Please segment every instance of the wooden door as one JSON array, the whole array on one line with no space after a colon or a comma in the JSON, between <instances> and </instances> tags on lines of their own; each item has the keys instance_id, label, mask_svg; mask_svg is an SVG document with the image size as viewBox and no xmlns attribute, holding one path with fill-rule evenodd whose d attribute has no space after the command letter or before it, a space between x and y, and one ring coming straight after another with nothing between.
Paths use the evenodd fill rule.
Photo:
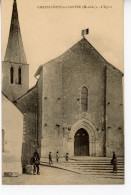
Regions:
<instances>
[{"instance_id":1,"label":"wooden door","mask_svg":"<svg viewBox=\"0 0 131 195\"><path fill-rule=\"evenodd\" d=\"M82 129L79 129L76 133L74 139L75 139L74 144L74 155L77 156L89 156L89 136L86 130Z\"/></svg>"}]
</instances>

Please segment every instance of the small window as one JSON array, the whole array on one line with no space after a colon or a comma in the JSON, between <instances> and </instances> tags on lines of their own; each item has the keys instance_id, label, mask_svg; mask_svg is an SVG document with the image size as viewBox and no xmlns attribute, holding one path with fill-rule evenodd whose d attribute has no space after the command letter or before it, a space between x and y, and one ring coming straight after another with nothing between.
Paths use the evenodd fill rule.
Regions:
<instances>
[{"instance_id":1,"label":"small window","mask_svg":"<svg viewBox=\"0 0 131 195\"><path fill-rule=\"evenodd\" d=\"M21 84L21 67L19 67L18 70L18 84Z\"/></svg>"},{"instance_id":2,"label":"small window","mask_svg":"<svg viewBox=\"0 0 131 195\"><path fill-rule=\"evenodd\" d=\"M88 89L86 87L82 87L81 94L81 109L84 113L85 112L88 110Z\"/></svg>"},{"instance_id":3,"label":"small window","mask_svg":"<svg viewBox=\"0 0 131 195\"><path fill-rule=\"evenodd\" d=\"M10 69L10 83L13 84L13 81L14 77L13 79L14 75L14 68L12 66Z\"/></svg>"}]
</instances>

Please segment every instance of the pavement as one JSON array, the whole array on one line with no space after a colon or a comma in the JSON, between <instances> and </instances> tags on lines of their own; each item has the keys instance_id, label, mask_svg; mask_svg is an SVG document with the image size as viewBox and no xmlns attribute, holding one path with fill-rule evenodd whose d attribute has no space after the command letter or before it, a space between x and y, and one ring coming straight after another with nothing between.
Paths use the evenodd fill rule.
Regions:
<instances>
[{"instance_id":1,"label":"pavement","mask_svg":"<svg viewBox=\"0 0 131 195\"><path fill-rule=\"evenodd\" d=\"M5 185L88 185L101 184L99 185L106 184L123 184L124 182L124 180L115 178L114 179L110 178L101 178L94 176L89 175L85 175L78 173L72 172L68 170L65 170L57 168L50 166L51 167L47 166L40 165L40 175L32 175L22 174L17 177L3 177L2 180L2 184ZM116 174L115 172L114 174Z\"/></svg>"}]
</instances>

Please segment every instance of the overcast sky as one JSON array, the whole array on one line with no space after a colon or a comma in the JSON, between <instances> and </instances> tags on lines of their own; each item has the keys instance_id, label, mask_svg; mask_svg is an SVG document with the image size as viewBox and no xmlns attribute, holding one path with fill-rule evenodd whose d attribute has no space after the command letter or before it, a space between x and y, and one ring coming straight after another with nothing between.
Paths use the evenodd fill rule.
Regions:
<instances>
[{"instance_id":1,"label":"overcast sky","mask_svg":"<svg viewBox=\"0 0 131 195\"><path fill-rule=\"evenodd\" d=\"M38 67L48 61L60 55L68 49L74 44L81 39L81 30L89 27L89 35L86 36L87 40L98 50L105 59L118 68L123 72L124 69L123 64L123 0L67 0L17 0L17 5L22 38L26 55L27 61L30 65L30 87L34 85L36 81L34 75ZM7 43L9 32L12 10L13 0L2 0L2 60L4 59L5 51ZM44 6L46 5L73 5L84 6L82 5L91 6L112 6L112 8L104 9L106 8L98 8L74 9L70 8L60 9L40 9L36 6Z\"/></svg>"}]
</instances>

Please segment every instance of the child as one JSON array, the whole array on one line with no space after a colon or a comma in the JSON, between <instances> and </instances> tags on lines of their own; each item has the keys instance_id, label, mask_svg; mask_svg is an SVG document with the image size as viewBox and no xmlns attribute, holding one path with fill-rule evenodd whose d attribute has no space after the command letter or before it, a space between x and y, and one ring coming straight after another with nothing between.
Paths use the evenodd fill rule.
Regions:
<instances>
[{"instance_id":1,"label":"child","mask_svg":"<svg viewBox=\"0 0 131 195\"><path fill-rule=\"evenodd\" d=\"M57 150L56 155L56 159L57 163L59 159L59 153L58 155L59 152Z\"/></svg>"},{"instance_id":2,"label":"child","mask_svg":"<svg viewBox=\"0 0 131 195\"><path fill-rule=\"evenodd\" d=\"M49 154L49 163L50 165L53 164L52 160L52 156L50 151Z\"/></svg>"},{"instance_id":3,"label":"child","mask_svg":"<svg viewBox=\"0 0 131 195\"><path fill-rule=\"evenodd\" d=\"M69 153L66 153L66 154L65 158L67 162L69 159Z\"/></svg>"}]
</instances>

